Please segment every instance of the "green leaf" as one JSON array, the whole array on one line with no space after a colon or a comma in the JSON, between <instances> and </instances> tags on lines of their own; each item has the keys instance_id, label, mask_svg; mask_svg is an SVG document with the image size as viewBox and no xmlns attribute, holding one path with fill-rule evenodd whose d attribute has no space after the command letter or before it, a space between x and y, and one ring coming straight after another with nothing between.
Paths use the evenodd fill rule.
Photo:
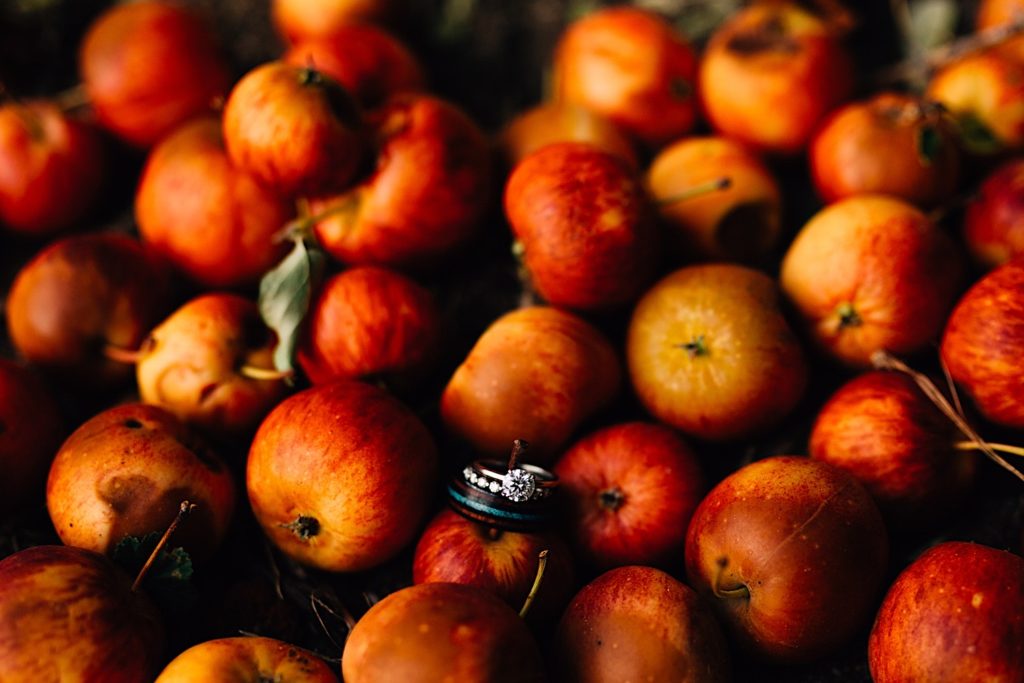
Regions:
<instances>
[{"instance_id":1,"label":"green leaf","mask_svg":"<svg viewBox=\"0 0 1024 683\"><path fill-rule=\"evenodd\" d=\"M918 129L917 134L916 146L918 157L923 166L929 166L937 160L942 148L943 142L938 130L934 125L925 125Z\"/></svg>"},{"instance_id":2,"label":"green leaf","mask_svg":"<svg viewBox=\"0 0 1024 683\"><path fill-rule=\"evenodd\" d=\"M739 0L719 0L715 2L685 2L677 11L670 13L675 17L674 26L692 42L701 42L707 39L722 23L736 12L743 3Z\"/></svg>"},{"instance_id":3,"label":"green leaf","mask_svg":"<svg viewBox=\"0 0 1024 683\"><path fill-rule=\"evenodd\" d=\"M1003 146L1000 140L991 129L976 115L970 112L956 114L956 120L960 137L965 148L977 154L987 155L1000 151Z\"/></svg>"},{"instance_id":4,"label":"green leaf","mask_svg":"<svg viewBox=\"0 0 1024 683\"><path fill-rule=\"evenodd\" d=\"M278 342L274 354L275 368L282 371L293 370L294 356L299 337L301 325L308 311L313 291L323 272L326 258L319 248L309 246L304 239L297 238L291 251L279 264L261 279L259 291L259 309L264 322L277 333Z\"/></svg>"},{"instance_id":5,"label":"green leaf","mask_svg":"<svg viewBox=\"0 0 1024 683\"><path fill-rule=\"evenodd\" d=\"M182 613L189 610L196 600L196 592L191 580L193 569L191 558L183 548L178 547L171 550L161 550L142 582L142 590L162 609L169 613ZM161 534L154 532L141 538L134 536L126 536L115 546L112 556L113 561L129 575L133 577L138 574L160 539Z\"/></svg>"},{"instance_id":6,"label":"green leaf","mask_svg":"<svg viewBox=\"0 0 1024 683\"><path fill-rule=\"evenodd\" d=\"M948 42L954 37L959 13L959 6L957 0L912 0L909 5L910 21L907 50L910 55L919 55L931 49Z\"/></svg>"}]
</instances>

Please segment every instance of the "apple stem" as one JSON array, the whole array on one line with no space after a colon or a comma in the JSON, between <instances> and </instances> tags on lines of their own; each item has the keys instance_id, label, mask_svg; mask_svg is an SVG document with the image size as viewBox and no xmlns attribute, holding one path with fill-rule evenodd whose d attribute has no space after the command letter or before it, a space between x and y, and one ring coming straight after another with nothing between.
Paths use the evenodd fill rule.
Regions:
<instances>
[{"instance_id":1,"label":"apple stem","mask_svg":"<svg viewBox=\"0 0 1024 683\"><path fill-rule=\"evenodd\" d=\"M508 462L507 469L510 470L516 469L521 456L528 449L529 445L527 441L520 439L514 439L512 449Z\"/></svg>"},{"instance_id":2,"label":"apple stem","mask_svg":"<svg viewBox=\"0 0 1024 683\"><path fill-rule=\"evenodd\" d=\"M179 510L176 516L165 531L137 575L131 587L131 592L137 592L142 582L154 563L157 557L166 545L171 536L183 520L195 509L196 505L185 500L180 503Z\"/></svg>"},{"instance_id":3,"label":"apple stem","mask_svg":"<svg viewBox=\"0 0 1024 683\"><path fill-rule=\"evenodd\" d=\"M706 344L704 335L698 335L692 341L675 345L676 348L680 348L686 351L690 358L694 358L709 355L709 351Z\"/></svg>"},{"instance_id":4,"label":"apple stem","mask_svg":"<svg viewBox=\"0 0 1024 683\"><path fill-rule=\"evenodd\" d=\"M265 368L248 365L242 365L239 369L239 374L247 378L264 381L276 381L288 379L294 377L294 370L290 369L286 370L279 370L271 368Z\"/></svg>"},{"instance_id":5,"label":"apple stem","mask_svg":"<svg viewBox=\"0 0 1024 683\"><path fill-rule=\"evenodd\" d=\"M999 452L1024 457L1024 447L998 443L986 442L987 446L993 450ZM958 450L973 451L980 450L979 446L976 442L966 440L954 443L954 448Z\"/></svg>"},{"instance_id":6,"label":"apple stem","mask_svg":"<svg viewBox=\"0 0 1024 683\"><path fill-rule=\"evenodd\" d=\"M299 82L301 86L319 85L322 81L322 77L320 72L315 67L311 56L307 56L307 65L299 70Z\"/></svg>"},{"instance_id":7,"label":"apple stem","mask_svg":"<svg viewBox=\"0 0 1024 683\"><path fill-rule=\"evenodd\" d=\"M667 197L655 200L655 204L659 207L665 207L669 206L715 192L727 189L732 186L732 178L727 177L722 177L690 187L674 195Z\"/></svg>"},{"instance_id":8,"label":"apple stem","mask_svg":"<svg viewBox=\"0 0 1024 683\"><path fill-rule=\"evenodd\" d=\"M319 534L320 530L320 525L319 520L312 516L299 515L295 520L290 523L278 525L282 528L290 530L303 540L307 540Z\"/></svg>"},{"instance_id":9,"label":"apple stem","mask_svg":"<svg viewBox=\"0 0 1024 683\"><path fill-rule=\"evenodd\" d=\"M56 102L61 110L66 113L86 106L90 104L90 100L83 84L79 83L65 90L58 93L55 97Z\"/></svg>"},{"instance_id":10,"label":"apple stem","mask_svg":"<svg viewBox=\"0 0 1024 683\"><path fill-rule=\"evenodd\" d=\"M713 593L716 597L724 599L743 598L749 598L750 594L747 586L743 584L736 588L730 589L722 589L720 584L722 576L728 565L728 558L722 556L717 559L716 564L716 570L713 578L711 587Z\"/></svg>"},{"instance_id":11,"label":"apple stem","mask_svg":"<svg viewBox=\"0 0 1024 683\"><path fill-rule=\"evenodd\" d=\"M140 350L129 349L109 344L105 344L102 350L104 357L115 362L132 365L136 364L140 359L142 354Z\"/></svg>"},{"instance_id":12,"label":"apple stem","mask_svg":"<svg viewBox=\"0 0 1024 683\"><path fill-rule=\"evenodd\" d=\"M488 538L492 541L497 541L501 537L502 533L498 528L492 526L487 528L487 534Z\"/></svg>"},{"instance_id":13,"label":"apple stem","mask_svg":"<svg viewBox=\"0 0 1024 683\"><path fill-rule=\"evenodd\" d=\"M350 212L354 204L358 204L359 198L354 190L347 195L335 205L315 215L308 215L308 203L300 204L300 212L298 217L288 222L273 238L275 242L290 240L309 239L313 238L313 228L319 222L338 214Z\"/></svg>"},{"instance_id":14,"label":"apple stem","mask_svg":"<svg viewBox=\"0 0 1024 683\"><path fill-rule=\"evenodd\" d=\"M980 451L1000 466L1024 482L1024 475L1003 458L997 454L993 447L982 439L966 420L950 403L937 387L924 375L914 370L901 361L884 350L878 350L872 354L871 359L873 365L876 369L893 370L901 372L910 376L921 390L936 406L961 432Z\"/></svg>"},{"instance_id":15,"label":"apple stem","mask_svg":"<svg viewBox=\"0 0 1024 683\"><path fill-rule=\"evenodd\" d=\"M625 496L617 486L613 488L604 490L599 493L599 498L601 506L606 509L613 511L618 510L625 501Z\"/></svg>"},{"instance_id":16,"label":"apple stem","mask_svg":"<svg viewBox=\"0 0 1024 683\"><path fill-rule=\"evenodd\" d=\"M533 602L541 584L545 572L549 551L545 549L538 554L538 567L534 581L522 607L519 612L520 618L525 618Z\"/></svg>"},{"instance_id":17,"label":"apple stem","mask_svg":"<svg viewBox=\"0 0 1024 683\"><path fill-rule=\"evenodd\" d=\"M839 319L839 329L844 329L850 327L856 327L861 325L863 321L855 309L852 302L844 301L837 307L835 312Z\"/></svg>"}]
</instances>

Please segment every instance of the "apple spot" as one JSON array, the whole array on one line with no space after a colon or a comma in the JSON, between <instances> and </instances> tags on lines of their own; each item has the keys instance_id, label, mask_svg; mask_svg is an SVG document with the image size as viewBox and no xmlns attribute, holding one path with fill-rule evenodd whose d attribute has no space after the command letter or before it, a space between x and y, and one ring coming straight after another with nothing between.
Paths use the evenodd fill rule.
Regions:
<instances>
[{"instance_id":1,"label":"apple spot","mask_svg":"<svg viewBox=\"0 0 1024 683\"><path fill-rule=\"evenodd\" d=\"M281 524L280 527L291 531L302 540L306 541L318 535L320 532L321 527L318 519L311 516L299 515L294 521L287 524Z\"/></svg>"},{"instance_id":2,"label":"apple spot","mask_svg":"<svg viewBox=\"0 0 1024 683\"><path fill-rule=\"evenodd\" d=\"M723 556L716 559L716 570L711 587L713 594L717 597L723 599L735 599L737 598L750 600L750 592L748 586L742 583L729 587L723 586L721 582L723 574L728 566L729 562L727 557Z\"/></svg>"},{"instance_id":3,"label":"apple spot","mask_svg":"<svg viewBox=\"0 0 1024 683\"><path fill-rule=\"evenodd\" d=\"M134 430L140 429L144 426L140 421L134 418L129 418L122 423L124 427Z\"/></svg>"},{"instance_id":4,"label":"apple spot","mask_svg":"<svg viewBox=\"0 0 1024 683\"><path fill-rule=\"evenodd\" d=\"M770 247L777 220L773 206L768 202L753 201L740 204L732 208L716 225L714 239L721 250L731 258L743 261L749 261L764 253Z\"/></svg>"}]
</instances>

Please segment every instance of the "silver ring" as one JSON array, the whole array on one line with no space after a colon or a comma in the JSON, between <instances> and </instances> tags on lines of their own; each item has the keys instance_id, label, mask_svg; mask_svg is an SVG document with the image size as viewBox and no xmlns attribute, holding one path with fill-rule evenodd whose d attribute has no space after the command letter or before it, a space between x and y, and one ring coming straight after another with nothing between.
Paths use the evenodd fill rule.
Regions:
<instances>
[{"instance_id":1,"label":"silver ring","mask_svg":"<svg viewBox=\"0 0 1024 683\"><path fill-rule=\"evenodd\" d=\"M510 469L498 460L478 460L463 470L463 477L466 482L477 489L500 495L510 501L520 503L547 498L558 485L558 476L547 470L530 464L517 464Z\"/></svg>"}]
</instances>

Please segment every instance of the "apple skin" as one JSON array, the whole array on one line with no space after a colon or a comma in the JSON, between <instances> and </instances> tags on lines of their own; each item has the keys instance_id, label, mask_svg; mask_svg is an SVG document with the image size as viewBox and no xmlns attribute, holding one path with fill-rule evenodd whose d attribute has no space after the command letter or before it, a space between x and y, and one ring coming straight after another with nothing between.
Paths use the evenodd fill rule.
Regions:
<instances>
[{"instance_id":1,"label":"apple skin","mask_svg":"<svg viewBox=\"0 0 1024 683\"><path fill-rule=\"evenodd\" d=\"M373 108L384 102L387 98L400 92L424 90L426 84L423 69L410 51L397 39L382 29L368 24L341 25L331 34L318 39L306 40L291 47L281 59L296 66L313 66L337 82L349 92L366 108Z\"/></svg>"},{"instance_id":2,"label":"apple skin","mask_svg":"<svg viewBox=\"0 0 1024 683\"><path fill-rule=\"evenodd\" d=\"M887 532L880 513L867 491L851 476L834 467L809 458L781 456L761 460L745 466L722 481L704 498L694 515L687 533L686 570L690 585L713 602L721 618L745 648L768 659L785 662L804 661L827 654L849 640L868 618L883 584L888 552Z\"/></svg>"},{"instance_id":3,"label":"apple skin","mask_svg":"<svg viewBox=\"0 0 1024 683\"><path fill-rule=\"evenodd\" d=\"M561 310L545 307L526 307L504 314L486 330L454 373L441 397L441 415L447 428L483 453L506 457L515 438L530 443L529 462L542 465L552 462L557 452L582 422L606 406L618 393L622 372L615 350L599 331L580 318Z\"/></svg>"},{"instance_id":4,"label":"apple skin","mask_svg":"<svg viewBox=\"0 0 1024 683\"><path fill-rule=\"evenodd\" d=\"M271 18L280 35L293 44L309 40L328 38L353 23L376 22L386 19L392 11L393 0L272 0L271 9Z\"/></svg>"},{"instance_id":5,"label":"apple skin","mask_svg":"<svg viewBox=\"0 0 1024 683\"><path fill-rule=\"evenodd\" d=\"M561 102L546 102L519 114L506 125L501 134L499 143L508 166L513 167L533 152L549 144L560 142L575 142L588 143L620 158L634 170L639 166L635 149L626 134L611 120L582 106Z\"/></svg>"},{"instance_id":6,"label":"apple skin","mask_svg":"<svg viewBox=\"0 0 1024 683\"><path fill-rule=\"evenodd\" d=\"M333 213L316 224L314 233L322 247L337 260L349 264L372 264L402 267L432 263L471 238L489 203L491 164L489 144L475 123L454 105L426 95L406 94L394 96L367 118L377 148L374 172L351 191L310 202L311 214Z\"/></svg>"},{"instance_id":7,"label":"apple skin","mask_svg":"<svg viewBox=\"0 0 1024 683\"><path fill-rule=\"evenodd\" d=\"M544 677L539 649L524 622L515 611L494 595L477 587L451 583L428 583L405 588L389 595L372 607L356 624L348 636L342 657L342 675L346 683L389 683L393 681L424 683L447 680L486 681L493 683L540 682Z\"/></svg>"},{"instance_id":8,"label":"apple skin","mask_svg":"<svg viewBox=\"0 0 1024 683\"><path fill-rule=\"evenodd\" d=\"M525 250L524 261L536 290L552 305L579 310L611 309L634 300L656 275L659 236L649 217L643 191L632 170L617 157L584 143L567 142L548 145L528 156L512 172L505 187L504 206L513 234Z\"/></svg>"},{"instance_id":9,"label":"apple skin","mask_svg":"<svg viewBox=\"0 0 1024 683\"><path fill-rule=\"evenodd\" d=\"M258 522L275 546L296 561L328 571L358 571L384 562L413 540L427 512L437 477L437 454L430 433L409 409L378 387L352 381L341 381L308 389L283 400L263 421L252 443L247 464L247 485L251 506Z\"/></svg>"},{"instance_id":10,"label":"apple skin","mask_svg":"<svg viewBox=\"0 0 1024 683\"><path fill-rule=\"evenodd\" d=\"M674 431L661 425L641 422L630 422L603 428L578 441L556 462L554 470L559 477L570 539L579 556L591 566L602 570L627 565L671 566L682 556L687 526L703 492L703 476L694 452Z\"/></svg>"},{"instance_id":11,"label":"apple skin","mask_svg":"<svg viewBox=\"0 0 1024 683\"><path fill-rule=\"evenodd\" d=\"M163 647L164 633L156 608L144 594L130 591L130 579L105 557L83 549L61 546L38 546L23 550L0 561L0 678L6 683L38 683L53 681L103 681L107 683L139 683L153 679Z\"/></svg>"},{"instance_id":12,"label":"apple skin","mask_svg":"<svg viewBox=\"0 0 1024 683\"><path fill-rule=\"evenodd\" d=\"M760 260L775 246L781 231L782 196L775 178L758 157L742 145L728 138L716 137L690 137L674 143L662 150L651 163L646 175L646 187L677 252L676 260L690 260L695 256L701 259L748 262ZM673 203L673 198L699 185L713 182L728 177L729 187Z\"/></svg>"},{"instance_id":13,"label":"apple skin","mask_svg":"<svg viewBox=\"0 0 1024 683\"><path fill-rule=\"evenodd\" d=\"M933 525L946 513L953 511L972 485L978 454L953 449L959 433L955 427L921 391L912 378L902 373L873 371L850 380L833 394L819 412L810 437L809 452L812 457L844 470L864 485L894 529L908 530Z\"/></svg>"},{"instance_id":14,"label":"apple skin","mask_svg":"<svg viewBox=\"0 0 1024 683\"><path fill-rule=\"evenodd\" d=\"M51 391L35 373L6 359L0 358L0 469L5 475L0 479L0 520L8 512L23 506L42 501L45 482L51 459L59 447L64 433L63 419Z\"/></svg>"},{"instance_id":15,"label":"apple skin","mask_svg":"<svg viewBox=\"0 0 1024 683\"><path fill-rule=\"evenodd\" d=\"M776 283L758 270L730 264L711 264L682 268L660 280L637 302L627 331L626 354L632 386L644 407L657 419L698 438L716 441L744 438L770 427L788 415L801 399L807 380L807 368L802 348L780 311Z\"/></svg>"},{"instance_id":16,"label":"apple skin","mask_svg":"<svg viewBox=\"0 0 1024 683\"><path fill-rule=\"evenodd\" d=\"M126 535L142 537L150 533L162 533L176 517L184 500L197 505L192 514L184 520L171 538L172 546L182 546L198 561L211 556L225 536L234 509L235 491L231 474L223 461L171 414L161 408L139 404L127 404L106 410L79 426L63 444L52 461L46 488L47 510L63 543L108 555Z\"/></svg>"},{"instance_id":17,"label":"apple skin","mask_svg":"<svg viewBox=\"0 0 1024 683\"><path fill-rule=\"evenodd\" d=\"M207 288L238 287L253 284L285 255L286 245L273 239L294 215L293 206L250 174L232 164L225 150L219 119L202 117L184 125L160 142L150 153L136 192L135 214L141 238L192 280Z\"/></svg>"},{"instance_id":18,"label":"apple skin","mask_svg":"<svg viewBox=\"0 0 1024 683\"><path fill-rule=\"evenodd\" d=\"M987 274L967 291L956 305L947 322L940 349L941 358L953 378L970 396L982 414L993 422L1016 429L1024 428L1024 404L1020 400L1024 386L1024 378L1019 369L1019 361L1024 350L1024 262L1012 261Z\"/></svg>"},{"instance_id":19,"label":"apple skin","mask_svg":"<svg viewBox=\"0 0 1024 683\"><path fill-rule=\"evenodd\" d=\"M305 332L297 354L301 367L313 383L320 384L339 379L384 377L387 381L410 385L424 375L437 355L442 337L440 313L430 292L412 280L392 271L372 266L362 266L349 269L329 278L321 287L307 315Z\"/></svg>"},{"instance_id":20,"label":"apple skin","mask_svg":"<svg viewBox=\"0 0 1024 683\"><path fill-rule=\"evenodd\" d=\"M35 236L51 235L70 227L88 212L95 202L105 175L103 147L95 130L83 122L66 114L52 101L34 100L23 104L9 103L0 106L0 226L18 233Z\"/></svg>"},{"instance_id":21,"label":"apple skin","mask_svg":"<svg viewBox=\"0 0 1024 683\"><path fill-rule=\"evenodd\" d=\"M494 529L465 518L450 510L443 510L427 526L416 547L413 562L413 580L414 584L433 583L455 583L476 586L497 595L514 609L519 610L525 602L538 571L539 553L545 549L549 552L543 579L527 617L527 623L543 628L554 622L570 599L575 586L575 575L571 553L562 539L551 532L521 533Z\"/></svg>"},{"instance_id":22,"label":"apple skin","mask_svg":"<svg viewBox=\"0 0 1024 683\"><path fill-rule=\"evenodd\" d=\"M875 620L868 643L868 655L871 674L875 683L893 683L909 681L974 681L1009 682L1024 680L1024 559L1011 553L972 543L946 542L929 549L903 571L889 589Z\"/></svg>"},{"instance_id":23,"label":"apple skin","mask_svg":"<svg viewBox=\"0 0 1024 683\"><path fill-rule=\"evenodd\" d=\"M853 62L832 29L820 19L791 2L755 3L739 11L716 30L705 49L698 71L699 97L706 117L717 132L759 151L790 155L797 154L805 148L822 119L852 93L854 81Z\"/></svg>"},{"instance_id":24,"label":"apple skin","mask_svg":"<svg viewBox=\"0 0 1024 683\"><path fill-rule=\"evenodd\" d=\"M620 681L685 681L689 683L725 682L731 680L731 668L724 636L709 608L693 590L660 570L641 566L627 566L608 571L583 588L575 597L559 623L556 656L560 681L594 683Z\"/></svg>"},{"instance_id":25,"label":"apple skin","mask_svg":"<svg viewBox=\"0 0 1024 683\"><path fill-rule=\"evenodd\" d=\"M102 352L104 345L130 350L137 348L149 330L166 312L170 299L170 277L166 265L134 238L114 233L95 233L60 239L48 245L19 271L8 293L6 304L7 329L14 346L22 357L34 364L76 381L107 388L131 377L135 369L130 365L105 358Z\"/></svg>"},{"instance_id":26,"label":"apple skin","mask_svg":"<svg viewBox=\"0 0 1024 683\"><path fill-rule=\"evenodd\" d=\"M979 32L997 27L1011 24L1018 20L1021 12L1024 11L1024 4L1019 0L981 0L977 7L977 13L975 19L975 30ZM1019 60L1024 54L1024 38L1018 35L998 44L995 49Z\"/></svg>"},{"instance_id":27,"label":"apple skin","mask_svg":"<svg viewBox=\"0 0 1024 683\"><path fill-rule=\"evenodd\" d=\"M858 194L883 194L896 197L926 209L947 201L956 192L959 175L959 151L955 132L936 107L917 97L895 92L882 92L866 100L846 105L831 115L815 135L809 150L812 177L819 196L827 203ZM935 142L934 153L921 150L922 138L929 134Z\"/></svg>"},{"instance_id":28,"label":"apple skin","mask_svg":"<svg viewBox=\"0 0 1024 683\"><path fill-rule=\"evenodd\" d=\"M884 349L896 354L908 354L920 351L936 338L960 288L964 269L960 253L950 238L917 209L901 200L880 195L857 195L832 204L813 216L797 235L783 259L780 277L782 289L798 310L814 342L830 356L852 367L870 367L873 352Z\"/></svg>"},{"instance_id":29,"label":"apple skin","mask_svg":"<svg viewBox=\"0 0 1024 683\"><path fill-rule=\"evenodd\" d=\"M596 11L572 23L561 37L556 48L553 68L554 100L588 108L606 117L647 146L656 148L689 132L696 121L696 103L693 92L696 73L696 59L693 48L668 22L651 12L633 7L615 7Z\"/></svg>"},{"instance_id":30,"label":"apple skin","mask_svg":"<svg viewBox=\"0 0 1024 683\"><path fill-rule=\"evenodd\" d=\"M968 203L964 220L964 239L974 259L985 268L994 268L1024 254L1024 160L1009 160L987 176L976 193Z\"/></svg>"},{"instance_id":31,"label":"apple skin","mask_svg":"<svg viewBox=\"0 0 1024 683\"><path fill-rule=\"evenodd\" d=\"M228 97L223 114L223 136L228 155L236 166L250 173L264 184L285 196L307 196L342 190L352 181L363 158L363 137L361 114L353 97L332 79L310 67L300 67L277 61L265 64L249 72L236 84Z\"/></svg>"},{"instance_id":32,"label":"apple skin","mask_svg":"<svg viewBox=\"0 0 1024 683\"><path fill-rule=\"evenodd\" d=\"M139 393L143 402L160 406L184 421L214 435L228 437L249 435L275 404L285 395L287 388L282 380L255 379L243 375L239 370L244 366L273 370L273 353L276 346L276 335L264 325L255 303L239 296L225 293L209 293L192 299L152 330L142 344L136 370Z\"/></svg>"},{"instance_id":33,"label":"apple skin","mask_svg":"<svg viewBox=\"0 0 1024 683\"><path fill-rule=\"evenodd\" d=\"M263 637L232 637L206 641L191 647L174 658L156 678L155 683L190 683L203 680L217 681L221 683L250 683L256 681L286 681L290 683L337 683L338 678L327 664L311 652L276 639Z\"/></svg>"},{"instance_id":34,"label":"apple skin","mask_svg":"<svg viewBox=\"0 0 1024 683\"><path fill-rule=\"evenodd\" d=\"M178 3L161 0L142 1L112 6L94 22L83 39L79 56L80 73L90 103L100 123L121 138L138 147L149 147L189 118L210 111L215 100L226 95L230 82L229 72L213 33L202 16L193 9Z\"/></svg>"}]
</instances>

